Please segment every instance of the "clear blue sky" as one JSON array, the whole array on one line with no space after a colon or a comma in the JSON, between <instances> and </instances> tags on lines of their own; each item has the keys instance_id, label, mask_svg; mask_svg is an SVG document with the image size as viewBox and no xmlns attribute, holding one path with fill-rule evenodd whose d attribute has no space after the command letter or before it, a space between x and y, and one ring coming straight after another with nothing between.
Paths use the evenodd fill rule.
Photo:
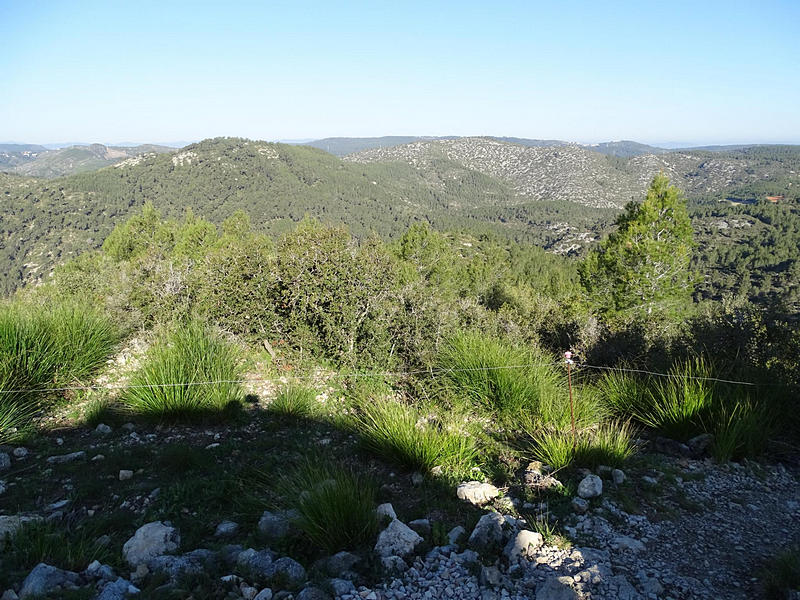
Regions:
<instances>
[{"instance_id":1,"label":"clear blue sky","mask_svg":"<svg viewBox=\"0 0 800 600\"><path fill-rule=\"evenodd\" d=\"M173 141L228 135L265 139L294 139L333 136L420 135L502 135L592 142L616 139L691 143L800 142L800 1L663 1L429 2L372 0L368 2L47 1L0 0L0 139L38 143L68 141Z\"/></svg>"}]
</instances>

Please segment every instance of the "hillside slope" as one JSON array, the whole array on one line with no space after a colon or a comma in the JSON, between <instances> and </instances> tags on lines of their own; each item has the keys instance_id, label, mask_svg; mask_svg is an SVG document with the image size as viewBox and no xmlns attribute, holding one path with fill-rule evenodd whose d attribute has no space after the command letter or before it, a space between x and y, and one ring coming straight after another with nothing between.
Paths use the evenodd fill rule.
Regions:
<instances>
[{"instance_id":1,"label":"hillside slope","mask_svg":"<svg viewBox=\"0 0 800 600\"><path fill-rule=\"evenodd\" d=\"M151 153L155 154L173 152L173 148L151 144L127 147L107 146L100 144L92 144L87 146L73 146L52 150L44 148L21 151L4 151L0 147L0 169L22 175L37 177L52 178L96 170L142 154Z\"/></svg>"},{"instance_id":2,"label":"hillside slope","mask_svg":"<svg viewBox=\"0 0 800 600\"><path fill-rule=\"evenodd\" d=\"M748 189L757 184L769 191L771 185L775 193L783 193L794 184L795 195L800 195L800 146L755 146L730 152L682 151L641 155L626 159L598 153L577 145L537 147L502 142L491 138L460 138L453 140L420 141L401 146L369 150L348 156L345 160L361 163L401 161L424 170L432 160L443 157L469 168L506 181L518 194L533 200L561 200L593 207L621 208L630 200L640 198L656 173L663 172L693 200L724 199L729 196L748 199Z\"/></svg>"},{"instance_id":3,"label":"hillside slope","mask_svg":"<svg viewBox=\"0 0 800 600\"><path fill-rule=\"evenodd\" d=\"M280 233L307 215L329 222L346 223L358 237L375 233L388 238L404 231L414 221L426 221L439 228L487 231L506 237L531 241L547 246L585 234L605 213L542 203L527 204L503 182L442 157L432 160L424 171L404 164L350 164L315 148L233 139L207 140L168 155L139 155L99 171L46 181L7 176L1 181L5 211L0 228L0 263L3 267L3 289L11 290L22 281L47 274L51 265L101 243L116 222L149 200L166 216L180 218L188 208L218 224L237 210L245 210L259 228L270 233ZM574 224L589 222L578 232Z\"/></svg>"}]
</instances>

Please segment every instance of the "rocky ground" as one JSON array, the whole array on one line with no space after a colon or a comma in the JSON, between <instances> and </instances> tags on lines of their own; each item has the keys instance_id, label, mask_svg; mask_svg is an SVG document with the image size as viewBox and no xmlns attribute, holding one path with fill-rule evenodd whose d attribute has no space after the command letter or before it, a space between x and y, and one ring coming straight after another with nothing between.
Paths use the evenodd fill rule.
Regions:
<instances>
[{"instance_id":1,"label":"rocky ground","mask_svg":"<svg viewBox=\"0 0 800 600\"><path fill-rule=\"evenodd\" d=\"M144 452L182 442L205 456L219 457L199 469L230 468L216 453L267 433L255 426L175 429L128 424L42 440L31 447L3 448L0 454L0 530L6 546L0 557L0 572L6 570L4 600L39 597L113 600L129 597L164 598L275 598L365 600L414 598L575 600L594 599L747 599L760 597L760 577L773 555L800 538L800 489L795 471L781 464L752 463L719 465L678 444L665 445L672 454L644 453L622 471L599 467L598 472L549 473L546 466L533 463L520 469L504 489L478 481L440 490L413 474L376 471L387 480L381 494L390 501L377 508L386 524L374 547L325 556L285 541L293 539L291 513L259 510L257 502L245 509L232 498L219 501L217 511L205 512L188 497L165 504L164 497L175 493L167 481L179 474L172 469L160 480L159 465L146 461ZM85 554L70 563L28 565L22 572L19 557L27 551L13 533L38 522L49 528L50 535L75 523L99 536L94 542L107 550ZM303 440L304 445L332 445L324 430L313 430ZM441 509L434 498L440 492L465 511ZM268 430L276 441L297 431ZM104 514L111 519L98 528L89 526ZM347 440L334 438L334 445L348 453ZM192 464L181 466L191 478Z\"/></svg>"}]
</instances>

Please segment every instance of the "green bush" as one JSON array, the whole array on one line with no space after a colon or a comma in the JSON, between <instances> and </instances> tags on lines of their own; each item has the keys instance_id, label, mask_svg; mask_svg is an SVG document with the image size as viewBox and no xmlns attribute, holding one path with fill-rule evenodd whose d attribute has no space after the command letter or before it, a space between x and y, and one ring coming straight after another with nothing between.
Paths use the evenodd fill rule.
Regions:
<instances>
[{"instance_id":1,"label":"green bush","mask_svg":"<svg viewBox=\"0 0 800 600\"><path fill-rule=\"evenodd\" d=\"M464 424L458 424L455 419L424 415L420 411L396 401L387 399L362 403L354 420L354 426L364 447L369 451L389 461L412 470L430 474L437 468L444 475L452 478L467 477L478 462L479 449L476 438L465 430Z\"/></svg>"},{"instance_id":2,"label":"green bush","mask_svg":"<svg viewBox=\"0 0 800 600\"><path fill-rule=\"evenodd\" d=\"M599 465L619 467L637 451L633 438L633 429L628 422L609 421L590 429L578 430L576 444L570 430L542 430L532 436L532 452L537 459L557 469L570 465L593 468Z\"/></svg>"},{"instance_id":3,"label":"green bush","mask_svg":"<svg viewBox=\"0 0 800 600\"><path fill-rule=\"evenodd\" d=\"M315 545L330 553L357 548L363 545L372 545L378 529L375 501L377 494L377 484L369 478L348 469L323 463L315 464L308 462L291 475L284 478L279 487L282 495L289 500L299 514L294 523Z\"/></svg>"},{"instance_id":4,"label":"green bush","mask_svg":"<svg viewBox=\"0 0 800 600\"><path fill-rule=\"evenodd\" d=\"M240 383L241 373L239 354L233 346L199 322L191 321L185 324L176 324L159 338L147 353L140 368L134 374L121 400L135 411L149 416L194 417L222 411L241 402L243 395Z\"/></svg>"},{"instance_id":5,"label":"green bush","mask_svg":"<svg viewBox=\"0 0 800 600\"><path fill-rule=\"evenodd\" d=\"M300 386L290 385L282 388L278 393L273 401L268 405L271 412L285 416L299 418L312 416L316 412L318 405L316 398L316 390L309 388Z\"/></svg>"}]
</instances>

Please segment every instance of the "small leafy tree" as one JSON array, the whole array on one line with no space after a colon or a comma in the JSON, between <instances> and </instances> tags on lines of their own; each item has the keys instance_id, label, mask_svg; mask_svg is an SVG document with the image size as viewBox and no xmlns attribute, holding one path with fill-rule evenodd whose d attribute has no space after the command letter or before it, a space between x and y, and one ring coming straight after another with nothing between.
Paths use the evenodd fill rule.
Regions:
<instances>
[{"instance_id":1,"label":"small leafy tree","mask_svg":"<svg viewBox=\"0 0 800 600\"><path fill-rule=\"evenodd\" d=\"M625 312L651 314L656 310L667 311L689 301L693 290L693 280L689 267L693 245L692 228L685 200L678 188L671 185L665 175L659 174L653 180L642 203L629 203L625 211L617 220L618 229L589 254L580 267L581 281L590 298L602 312L616 314Z\"/></svg>"}]
</instances>

